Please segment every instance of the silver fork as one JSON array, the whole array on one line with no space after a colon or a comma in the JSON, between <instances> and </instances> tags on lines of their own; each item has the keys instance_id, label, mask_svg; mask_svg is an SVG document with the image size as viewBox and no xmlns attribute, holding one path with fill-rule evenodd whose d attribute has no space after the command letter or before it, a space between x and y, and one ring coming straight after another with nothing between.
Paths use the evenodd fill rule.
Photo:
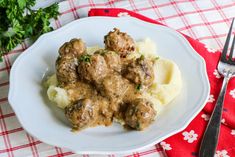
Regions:
<instances>
[{"instance_id":1,"label":"silver fork","mask_svg":"<svg viewBox=\"0 0 235 157\"><path fill-rule=\"evenodd\" d=\"M233 18L226 40L217 68L220 74L224 76L223 85L222 83L222 88L219 95L214 109L209 122L208 124L201 143L199 153L199 157L214 157L218 141L218 139L220 128L222 113L223 108L224 98L226 91L227 85L230 79L231 78L235 76L235 60L233 60L233 53L235 42L235 34L232 42L232 46L228 58L227 55L230 38L231 37L234 20Z\"/></svg>"}]
</instances>

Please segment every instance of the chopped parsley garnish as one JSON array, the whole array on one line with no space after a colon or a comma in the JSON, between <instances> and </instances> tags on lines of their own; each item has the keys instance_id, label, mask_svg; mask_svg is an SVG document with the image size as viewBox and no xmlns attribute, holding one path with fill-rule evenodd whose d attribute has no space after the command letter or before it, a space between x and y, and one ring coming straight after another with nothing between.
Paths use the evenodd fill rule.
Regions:
<instances>
[{"instance_id":1,"label":"chopped parsley garnish","mask_svg":"<svg viewBox=\"0 0 235 157\"><path fill-rule=\"evenodd\" d=\"M140 91L141 87L142 89L141 84L138 84L136 87L136 90Z\"/></svg>"},{"instance_id":2,"label":"chopped parsley garnish","mask_svg":"<svg viewBox=\"0 0 235 157\"><path fill-rule=\"evenodd\" d=\"M90 63L91 55L87 54L83 55L82 55L79 60L79 61L83 61L89 63Z\"/></svg>"},{"instance_id":3,"label":"chopped parsley garnish","mask_svg":"<svg viewBox=\"0 0 235 157\"><path fill-rule=\"evenodd\" d=\"M140 59L143 60L145 59L145 56L142 54L141 53Z\"/></svg>"},{"instance_id":4,"label":"chopped parsley garnish","mask_svg":"<svg viewBox=\"0 0 235 157\"><path fill-rule=\"evenodd\" d=\"M160 59L160 57L155 57L155 61L156 60Z\"/></svg>"},{"instance_id":5,"label":"chopped parsley garnish","mask_svg":"<svg viewBox=\"0 0 235 157\"><path fill-rule=\"evenodd\" d=\"M137 122L136 127L137 130L140 130L140 124L141 123Z\"/></svg>"}]
</instances>

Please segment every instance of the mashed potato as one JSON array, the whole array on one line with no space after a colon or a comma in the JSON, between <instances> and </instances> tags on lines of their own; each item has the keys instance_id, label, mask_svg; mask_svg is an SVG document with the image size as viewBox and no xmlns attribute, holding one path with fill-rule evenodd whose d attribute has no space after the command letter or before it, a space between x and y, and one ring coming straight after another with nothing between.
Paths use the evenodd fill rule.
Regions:
<instances>
[{"instance_id":1,"label":"mashed potato","mask_svg":"<svg viewBox=\"0 0 235 157\"><path fill-rule=\"evenodd\" d=\"M149 92L151 96L155 97L162 105L166 105L167 104L175 98L180 92L182 85L181 75L180 71L178 67L173 61L161 58L157 60L156 60L154 65L155 79L153 84L148 91Z\"/></svg>"},{"instance_id":2,"label":"mashed potato","mask_svg":"<svg viewBox=\"0 0 235 157\"><path fill-rule=\"evenodd\" d=\"M138 56L143 55L146 57L155 59L154 68L155 78L154 82L147 92L145 94L144 92L144 97L153 102L155 110L159 113L164 107L164 105L165 105L172 101L180 92L182 85L181 75L180 71L178 67L173 61L159 57L156 54L156 48L155 44L151 39L147 38L145 40L137 42L136 45L137 49L135 53L133 53L127 57L133 58L134 57L140 57ZM48 87L47 93L48 97L51 101L56 103L58 107L63 108L70 104L70 101L66 90L57 86L58 82L56 78L55 74L48 78L46 82L46 86ZM94 53L95 51L100 49L102 47L96 46L92 46L94 47L88 47L87 49L87 53L90 54Z\"/></svg>"},{"instance_id":3,"label":"mashed potato","mask_svg":"<svg viewBox=\"0 0 235 157\"><path fill-rule=\"evenodd\" d=\"M58 82L55 74L51 76L47 79L46 84L47 88L48 87L47 91L47 95L50 101L55 102L57 106L61 108L65 108L66 106L70 104L70 101L66 90L62 88L58 87L57 86Z\"/></svg>"},{"instance_id":4,"label":"mashed potato","mask_svg":"<svg viewBox=\"0 0 235 157\"><path fill-rule=\"evenodd\" d=\"M166 59L160 57L156 55L156 48L155 44L151 39L147 38L145 40L137 42L137 53L143 54L145 57L152 58L156 58L155 62L154 63L154 71L155 77L153 85L150 88L144 95L147 99L152 101L154 103L154 107L158 112L162 110L164 106L165 105L171 102L180 92L182 86L181 73L178 67L173 61Z\"/></svg>"},{"instance_id":5,"label":"mashed potato","mask_svg":"<svg viewBox=\"0 0 235 157\"><path fill-rule=\"evenodd\" d=\"M87 48L87 52L88 54L92 54L96 51L100 49L101 49L103 48L97 45L94 46L88 47Z\"/></svg>"},{"instance_id":6,"label":"mashed potato","mask_svg":"<svg viewBox=\"0 0 235 157\"><path fill-rule=\"evenodd\" d=\"M157 49L155 43L149 38L147 38L142 41L140 41L136 42L136 51L141 54L147 57L153 58L151 57L156 57L156 53Z\"/></svg>"},{"instance_id":7,"label":"mashed potato","mask_svg":"<svg viewBox=\"0 0 235 157\"><path fill-rule=\"evenodd\" d=\"M54 74L49 77L47 79L45 83L45 85L48 89L49 86L57 86L58 84L57 77L56 79L56 74Z\"/></svg>"}]
</instances>

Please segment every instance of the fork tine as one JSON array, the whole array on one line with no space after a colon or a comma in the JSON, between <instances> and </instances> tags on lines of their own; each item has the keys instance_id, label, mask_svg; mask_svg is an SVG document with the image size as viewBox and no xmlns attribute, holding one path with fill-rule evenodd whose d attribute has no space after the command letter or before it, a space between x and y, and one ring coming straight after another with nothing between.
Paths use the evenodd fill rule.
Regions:
<instances>
[{"instance_id":1,"label":"fork tine","mask_svg":"<svg viewBox=\"0 0 235 157\"><path fill-rule=\"evenodd\" d=\"M226 56L228 49L230 39L233 26L234 21L234 17L233 19L228 33L224 47L222 53L221 59L222 59L226 60Z\"/></svg>"},{"instance_id":2,"label":"fork tine","mask_svg":"<svg viewBox=\"0 0 235 157\"><path fill-rule=\"evenodd\" d=\"M235 42L235 34L233 37L232 45L229 56L229 60L233 61L233 54Z\"/></svg>"}]
</instances>

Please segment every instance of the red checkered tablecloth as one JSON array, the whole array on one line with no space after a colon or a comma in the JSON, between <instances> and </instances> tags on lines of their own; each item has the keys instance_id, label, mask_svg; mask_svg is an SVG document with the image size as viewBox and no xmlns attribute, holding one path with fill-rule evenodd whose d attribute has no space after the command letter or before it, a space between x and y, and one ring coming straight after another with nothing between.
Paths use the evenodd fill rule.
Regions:
<instances>
[{"instance_id":1,"label":"red checkered tablecloth","mask_svg":"<svg viewBox=\"0 0 235 157\"><path fill-rule=\"evenodd\" d=\"M215 48L221 50L230 24L230 19L235 16L235 0L124 0L68 0L59 3L61 16L56 20L52 20L51 23L55 29L64 25L76 19L86 17L90 8L99 8L112 7L125 8L134 11L158 21L199 41L207 45L211 52L215 52ZM9 85L9 79L10 69L14 61L21 52L26 49L30 45L25 41L14 50L4 57L4 61L0 63L0 157L7 156L12 157L47 156L84 156L82 157L99 156L97 155L80 155L74 154L68 150L48 145L32 137L23 130L9 104L7 100ZM156 156L166 156L160 145L156 144L156 145L140 151L122 155L115 154L111 155L103 155L108 157L127 156L132 157L147 156L145 157Z\"/></svg>"}]
</instances>

